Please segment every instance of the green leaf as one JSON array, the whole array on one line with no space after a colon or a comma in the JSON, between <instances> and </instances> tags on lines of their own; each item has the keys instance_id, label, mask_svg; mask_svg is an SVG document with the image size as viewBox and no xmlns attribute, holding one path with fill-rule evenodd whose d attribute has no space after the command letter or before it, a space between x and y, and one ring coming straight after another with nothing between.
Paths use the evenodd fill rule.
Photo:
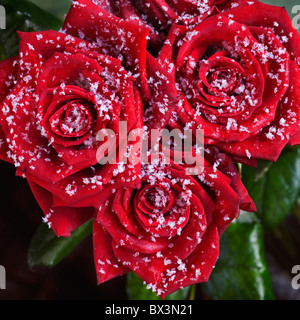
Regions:
<instances>
[{"instance_id":1,"label":"green leaf","mask_svg":"<svg viewBox=\"0 0 300 320\"><path fill-rule=\"evenodd\" d=\"M62 18L60 19L64 19L64 15L67 13L71 6L72 2L71 0L51 0L51 3L50 1L40 0L28 0L31 2L35 4L39 7L48 12L55 15L56 16Z\"/></svg>"},{"instance_id":2,"label":"green leaf","mask_svg":"<svg viewBox=\"0 0 300 320\"><path fill-rule=\"evenodd\" d=\"M31 241L28 254L28 263L30 268L34 268L40 266L53 267L56 265L64 258L86 237L92 233L92 220L90 220L72 232L70 237L57 237L55 233L47 225L43 223L37 230Z\"/></svg>"},{"instance_id":3,"label":"green leaf","mask_svg":"<svg viewBox=\"0 0 300 320\"><path fill-rule=\"evenodd\" d=\"M201 286L204 291L207 295L215 300L273 300L274 296L272 288L272 282L264 254L263 237L263 230L262 225L248 218L253 214L247 213L249 216L244 219L237 219L244 222L240 222L232 223L221 237L220 242L220 256L208 282Z\"/></svg>"},{"instance_id":4,"label":"green leaf","mask_svg":"<svg viewBox=\"0 0 300 320\"><path fill-rule=\"evenodd\" d=\"M263 161L258 161L258 168L243 167L243 181L250 195L256 203L258 214L265 228L269 230L278 226L286 217L290 212L295 204L300 190L300 148L291 148L286 150L275 163Z\"/></svg>"},{"instance_id":5,"label":"green leaf","mask_svg":"<svg viewBox=\"0 0 300 320\"><path fill-rule=\"evenodd\" d=\"M51 29L55 30L59 30L62 25L62 21L58 18L51 14L41 9L37 6L29 1L21 0L7 1L9 0L1 0L0 4L4 6L6 11L6 29L0 31L0 49L1 57L5 56L7 58L11 57L18 54L19 43L19 39L16 31L22 31L26 32L47 30Z\"/></svg>"},{"instance_id":6,"label":"green leaf","mask_svg":"<svg viewBox=\"0 0 300 320\"><path fill-rule=\"evenodd\" d=\"M143 283L143 280L134 273L132 272L127 274L127 290L128 296L130 300L162 300L155 294L157 293L152 292L151 289L147 289L147 285ZM190 287L186 287L175 292L164 298L164 300L187 300L190 291Z\"/></svg>"}]
</instances>

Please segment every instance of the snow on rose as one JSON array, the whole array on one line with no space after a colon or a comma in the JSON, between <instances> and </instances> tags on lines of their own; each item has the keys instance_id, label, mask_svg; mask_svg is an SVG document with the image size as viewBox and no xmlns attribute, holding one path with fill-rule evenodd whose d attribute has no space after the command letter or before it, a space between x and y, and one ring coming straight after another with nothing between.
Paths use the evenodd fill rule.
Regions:
<instances>
[{"instance_id":1,"label":"snow on rose","mask_svg":"<svg viewBox=\"0 0 300 320\"><path fill-rule=\"evenodd\" d=\"M299 60L300 56L299 37L284 9L263 4L258 1L197 1L181 0L125 1L79 0L73 2L60 31L19 32L19 55L0 62L0 158L15 165L17 175L26 178L44 214L44 219L58 236L70 236L71 232L88 220L93 219L93 251L98 284L133 271L154 291L162 298L183 287L208 280L219 256L219 240L231 222L238 218L241 210L252 212L257 209L243 184L235 162L254 165L259 158L276 161L285 145L299 145L300 129L299 87L300 83Z\"/></svg>"}]
</instances>

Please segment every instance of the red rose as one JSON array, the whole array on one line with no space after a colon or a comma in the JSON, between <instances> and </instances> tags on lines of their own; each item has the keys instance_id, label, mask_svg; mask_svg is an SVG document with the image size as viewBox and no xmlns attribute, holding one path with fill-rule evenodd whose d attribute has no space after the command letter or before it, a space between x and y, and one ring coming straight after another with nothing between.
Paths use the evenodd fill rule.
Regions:
<instances>
[{"instance_id":1,"label":"red rose","mask_svg":"<svg viewBox=\"0 0 300 320\"><path fill-rule=\"evenodd\" d=\"M300 140L299 128L300 122L299 93L300 87L300 37L297 31L293 28L291 20L284 8L266 5L256 1L242 3L232 9L206 19L192 30L182 26L173 26L159 55L159 60L176 80L182 98L177 108L175 116L172 121L172 125L182 127L188 124L195 129L199 128L204 129L207 144L214 145L232 155L238 160L253 164L260 158L275 161L287 144L299 144Z\"/></svg>"},{"instance_id":2,"label":"red rose","mask_svg":"<svg viewBox=\"0 0 300 320\"><path fill-rule=\"evenodd\" d=\"M108 11L124 19L133 21L150 29L149 39L149 43L152 49L158 49L162 44L169 29L174 22L186 25L192 25L198 23L211 13L215 7L220 10L231 8L231 6L246 0L210 0L206 1L182 0L111 0L97 0L96 3Z\"/></svg>"},{"instance_id":3,"label":"red rose","mask_svg":"<svg viewBox=\"0 0 300 320\"><path fill-rule=\"evenodd\" d=\"M163 83L158 77L157 72L161 77L166 73L146 51L148 30L109 14L89 0L74 1L65 23L63 32L49 31L29 33L19 33L20 41L20 52L18 57L0 62L0 158L15 164L18 175L27 178L32 189L49 222L58 235L68 235L74 229L93 216L93 196L103 197L105 192L99 196L105 184L114 182L118 173L118 167L126 150L121 150L118 159L116 164L99 165L96 152L104 142L97 139L97 133L102 129L111 129L117 135L117 145L126 138L129 131L143 126L143 105L147 106L149 119L155 125L156 100L164 97L164 103L172 105L177 100L175 86L171 82ZM134 177L138 168L130 168L126 182L118 179L118 183L135 186L138 181ZM119 129L119 121L127 121L127 131L120 136ZM167 74L163 79L169 79Z\"/></svg>"},{"instance_id":4,"label":"red rose","mask_svg":"<svg viewBox=\"0 0 300 320\"><path fill-rule=\"evenodd\" d=\"M63 31L70 35L77 37L81 37L97 45L105 45L105 51L122 60L123 64L127 64L134 77L138 80L137 84L140 91L146 113L145 118L145 123L149 129L161 126L162 122L164 126L171 117L173 111L178 101L176 88L173 80L165 69L146 51L149 29L142 26L136 26L135 21L126 21L108 13L107 11L89 0L80 0L73 3L63 26ZM103 1L95 1L101 3Z\"/></svg>"},{"instance_id":5,"label":"red rose","mask_svg":"<svg viewBox=\"0 0 300 320\"><path fill-rule=\"evenodd\" d=\"M179 289L194 283L207 281L219 255L219 237L234 218L238 216L241 209L253 211L255 207L247 192L243 186L235 167L228 156L219 153L214 149L209 149L206 157L212 162L205 161L203 172L198 176L187 175L184 167L171 162L169 165L155 165L149 164L142 167L142 176L140 188L136 189L126 187L120 188L110 196L109 201L102 204L94 220L94 255L99 284L114 277L133 271L137 274L162 298Z\"/></svg>"}]
</instances>

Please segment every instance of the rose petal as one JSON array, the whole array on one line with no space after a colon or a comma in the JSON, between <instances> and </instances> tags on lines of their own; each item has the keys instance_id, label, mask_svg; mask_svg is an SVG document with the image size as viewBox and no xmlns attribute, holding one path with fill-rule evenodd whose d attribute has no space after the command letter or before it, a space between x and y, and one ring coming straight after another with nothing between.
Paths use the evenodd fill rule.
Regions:
<instances>
[{"instance_id":1,"label":"rose petal","mask_svg":"<svg viewBox=\"0 0 300 320\"><path fill-rule=\"evenodd\" d=\"M172 281L168 281L167 286L164 285L162 288L162 294L160 295L162 299L168 295L175 291L179 288L185 287L191 285L195 283L207 282L219 256L219 235L216 227L211 226L204 235L200 244L196 249L191 256L187 258L187 262L183 261L185 264L185 269L182 271L178 271L178 268L181 269L184 267L180 265L176 267L175 277L172 278ZM165 276L168 277L168 272Z\"/></svg>"},{"instance_id":2,"label":"rose petal","mask_svg":"<svg viewBox=\"0 0 300 320\"><path fill-rule=\"evenodd\" d=\"M10 89L14 86L17 75L18 61L18 57L15 57L1 61L0 62L0 102L5 99L6 95L9 93Z\"/></svg>"},{"instance_id":3,"label":"rose petal","mask_svg":"<svg viewBox=\"0 0 300 320\"><path fill-rule=\"evenodd\" d=\"M97 281L99 285L100 284L111 279L125 274L131 270L124 266L115 258L112 248L112 239L108 232L94 219L93 228L93 241L94 259L97 277Z\"/></svg>"},{"instance_id":4,"label":"rose petal","mask_svg":"<svg viewBox=\"0 0 300 320\"><path fill-rule=\"evenodd\" d=\"M124 246L135 252L145 253L149 254L164 250L168 246L169 242L167 239L161 238L156 239L156 241L153 241L152 237L151 237L145 233L141 232L138 237L132 234L128 233L125 226L121 225L120 221L118 220L116 215L111 213L110 209L105 209L105 211L97 215L97 220L109 233L116 244L120 246ZM114 210L120 210L116 206Z\"/></svg>"},{"instance_id":5,"label":"rose petal","mask_svg":"<svg viewBox=\"0 0 300 320\"><path fill-rule=\"evenodd\" d=\"M290 139L289 144L292 146L299 145L300 143L300 132L299 132L296 134Z\"/></svg>"},{"instance_id":6,"label":"rose petal","mask_svg":"<svg viewBox=\"0 0 300 320\"><path fill-rule=\"evenodd\" d=\"M5 135L0 126L0 159L10 163L13 163L13 160L9 158L8 157L9 150L8 145L6 142L6 140Z\"/></svg>"},{"instance_id":7,"label":"rose petal","mask_svg":"<svg viewBox=\"0 0 300 320\"><path fill-rule=\"evenodd\" d=\"M83 208L61 207L57 207L53 206L52 194L32 181L28 181L30 187L39 205L45 214L45 218L47 222L51 227L57 236L61 236L68 237L71 235L71 232L93 217L94 212L94 208Z\"/></svg>"},{"instance_id":8,"label":"rose petal","mask_svg":"<svg viewBox=\"0 0 300 320\"><path fill-rule=\"evenodd\" d=\"M151 96L147 82L146 59L146 51L148 30L131 22L120 19L110 14L89 0L80 0L73 3L64 22L63 29L69 34L78 37L82 36L87 39L96 43L101 39L102 41L102 47L98 48L100 50L105 48L105 44L107 44L107 49L111 51L111 55L117 57L121 54L124 55L125 61L128 67L131 67L133 73L137 75L141 89L144 98L149 100ZM123 36L116 37L112 37L112 34L118 34ZM121 48L115 51L110 48Z\"/></svg>"},{"instance_id":9,"label":"rose petal","mask_svg":"<svg viewBox=\"0 0 300 320\"><path fill-rule=\"evenodd\" d=\"M175 109L177 105L178 101L178 96L174 80L148 52L147 57L147 66L148 76L150 77L151 81L150 89L152 93L152 99L149 104L149 107L146 111L145 118L145 122L149 129L164 128L171 117L172 113Z\"/></svg>"},{"instance_id":10,"label":"rose petal","mask_svg":"<svg viewBox=\"0 0 300 320\"><path fill-rule=\"evenodd\" d=\"M17 72L18 60L17 58L9 58L11 59L4 60L0 62L0 159L8 162L13 163L12 159L8 158L8 154L9 150L5 134L1 127L2 120L3 122L5 117L9 115L9 108L7 104L2 102L6 96L13 87L17 76Z\"/></svg>"},{"instance_id":11,"label":"rose petal","mask_svg":"<svg viewBox=\"0 0 300 320\"><path fill-rule=\"evenodd\" d=\"M299 64L300 62L296 60L300 55L300 48L299 44L300 40L300 36L293 24L289 14L284 7L276 6L272 5L268 5L256 0L252 1L247 1L239 6L225 12L224 13L227 17L233 15L235 21L244 24L248 26L254 26L266 28L271 28L282 44L288 51L291 55L291 58Z\"/></svg>"},{"instance_id":12,"label":"rose petal","mask_svg":"<svg viewBox=\"0 0 300 320\"><path fill-rule=\"evenodd\" d=\"M256 159L259 158L265 159L271 161L276 161L280 155L283 149L293 135L298 133L299 129L299 123L300 111L299 107L300 101L299 102L300 80L300 70L295 61L290 61L290 76L291 82L289 88L284 97L279 102L275 119L259 133L240 143L218 143L217 146L227 152L243 157L247 157Z\"/></svg>"},{"instance_id":13,"label":"rose petal","mask_svg":"<svg viewBox=\"0 0 300 320\"><path fill-rule=\"evenodd\" d=\"M183 287L196 283L207 281L219 255L219 238L217 228L212 226L205 234L200 244L190 257L183 261L175 257L170 263L163 255L158 257L151 255L137 254L133 251L129 250L125 247L113 245L113 250L116 257L132 270L148 284L149 288L152 288L162 299L171 293Z\"/></svg>"}]
</instances>

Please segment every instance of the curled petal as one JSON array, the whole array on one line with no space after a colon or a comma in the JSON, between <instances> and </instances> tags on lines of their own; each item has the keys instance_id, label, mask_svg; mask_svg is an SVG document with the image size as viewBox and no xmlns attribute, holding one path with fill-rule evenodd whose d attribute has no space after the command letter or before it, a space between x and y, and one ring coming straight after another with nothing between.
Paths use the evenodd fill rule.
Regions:
<instances>
[{"instance_id":1,"label":"curled petal","mask_svg":"<svg viewBox=\"0 0 300 320\"><path fill-rule=\"evenodd\" d=\"M53 206L53 201L52 194L32 181L28 181L30 187L39 205L43 211L45 215L45 220L53 230L57 236L62 236L66 237L70 236L71 232L86 222L93 217L94 208L90 207L84 208L60 207Z\"/></svg>"},{"instance_id":2,"label":"curled petal","mask_svg":"<svg viewBox=\"0 0 300 320\"><path fill-rule=\"evenodd\" d=\"M108 232L94 219L93 228L93 237L94 259L98 284L100 284L111 279L125 274L131 270L124 266L115 258L112 248L112 239Z\"/></svg>"},{"instance_id":3,"label":"curled petal","mask_svg":"<svg viewBox=\"0 0 300 320\"><path fill-rule=\"evenodd\" d=\"M99 47L99 50L110 50L110 55L117 58L120 54L124 56L126 65L131 68L133 73L137 75L144 98L149 100L151 96L147 81L146 58L146 51L148 30L135 24L118 18L110 14L89 0L80 0L73 3L64 23L63 29L69 34L78 37L83 34L85 39L96 43L102 40L102 46ZM119 37L112 37L111 34L119 34Z\"/></svg>"}]
</instances>

